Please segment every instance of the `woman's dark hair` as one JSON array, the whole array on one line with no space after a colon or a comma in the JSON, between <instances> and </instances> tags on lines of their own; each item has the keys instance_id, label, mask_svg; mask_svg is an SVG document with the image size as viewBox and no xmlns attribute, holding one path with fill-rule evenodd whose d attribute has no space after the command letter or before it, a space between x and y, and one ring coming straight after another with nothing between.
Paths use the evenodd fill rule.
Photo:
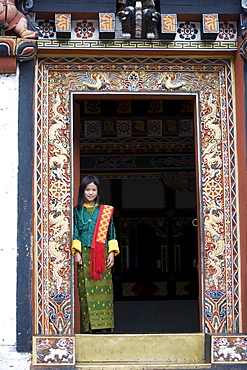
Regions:
<instances>
[{"instance_id":1,"label":"woman's dark hair","mask_svg":"<svg viewBox=\"0 0 247 370\"><path fill-rule=\"evenodd\" d=\"M78 199L77 208L80 209L81 209L83 205L86 201L84 194L85 188L86 188L88 184L93 183L97 186L98 192L97 199L96 197L96 201L99 205L100 199L100 184L99 180L96 176L92 175L88 175L83 178L82 178L79 189Z\"/></svg>"}]
</instances>

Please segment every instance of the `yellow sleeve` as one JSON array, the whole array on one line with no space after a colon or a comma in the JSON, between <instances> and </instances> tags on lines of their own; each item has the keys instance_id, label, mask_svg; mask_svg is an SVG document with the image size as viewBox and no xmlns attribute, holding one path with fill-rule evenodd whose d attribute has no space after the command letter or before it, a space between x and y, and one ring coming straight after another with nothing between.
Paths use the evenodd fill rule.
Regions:
<instances>
[{"instance_id":1,"label":"yellow sleeve","mask_svg":"<svg viewBox=\"0 0 247 370\"><path fill-rule=\"evenodd\" d=\"M111 239L113 240L109 240L108 243L108 253L113 252L114 252L114 254L115 256L119 254L120 253L118 243L119 242L115 239Z\"/></svg>"},{"instance_id":2,"label":"yellow sleeve","mask_svg":"<svg viewBox=\"0 0 247 370\"><path fill-rule=\"evenodd\" d=\"M80 241L76 239L75 239L73 240L72 241L72 249L71 247L72 251L72 255L74 255L76 251L79 251L81 254L81 241Z\"/></svg>"}]
</instances>

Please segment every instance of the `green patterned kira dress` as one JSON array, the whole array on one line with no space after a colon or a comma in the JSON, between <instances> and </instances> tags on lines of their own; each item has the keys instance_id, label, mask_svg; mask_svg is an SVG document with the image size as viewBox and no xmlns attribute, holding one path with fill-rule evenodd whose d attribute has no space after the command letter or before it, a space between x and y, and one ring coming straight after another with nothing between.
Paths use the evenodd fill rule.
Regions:
<instances>
[{"instance_id":1,"label":"green patterned kira dress","mask_svg":"<svg viewBox=\"0 0 247 370\"><path fill-rule=\"evenodd\" d=\"M77 207L74 208L74 229L72 245L72 254L74 255L76 251L80 251L82 258L82 265L78 265L78 286L80 303L81 317L81 323L85 332L92 330L110 329L112 332L114 327L113 296L112 276L111 269L106 268L101 280L95 280L89 277L90 261L90 251L95 227L99 213L100 205L98 207L97 203L93 208L85 204L79 211ZM116 232L112 218L111 218L108 229L105 247L105 260L107 260L108 253L113 252L116 256L119 252L118 243L116 239Z\"/></svg>"}]
</instances>

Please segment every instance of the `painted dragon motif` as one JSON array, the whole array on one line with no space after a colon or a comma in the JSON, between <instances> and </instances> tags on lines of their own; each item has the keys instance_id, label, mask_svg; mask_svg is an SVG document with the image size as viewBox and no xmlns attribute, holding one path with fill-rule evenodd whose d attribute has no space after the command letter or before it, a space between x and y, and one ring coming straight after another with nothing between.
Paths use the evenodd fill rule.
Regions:
<instances>
[{"instance_id":1,"label":"painted dragon motif","mask_svg":"<svg viewBox=\"0 0 247 370\"><path fill-rule=\"evenodd\" d=\"M209 129L214 132L214 136L212 140L210 140L210 141L204 152L204 159L208 164L209 170L208 174L208 178L209 180L215 177L216 175L216 171L218 172L219 168L220 170L222 166L222 161L219 155L217 154L219 151L217 147L221 141L221 132L220 127L219 125L215 123L217 119L217 109L216 104L213 103L213 97L211 93L208 101L208 105L210 108L210 113L209 113L205 116L203 120L204 122L205 128Z\"/></svg>"},{"instance_id":2,"label":"painted dragon motif","mask_svg":"<svg viewBox=\"0 0 247 370\"><path fill-rule=\"evenodd\" d=\"M60 291L63 279L59 272L64 265L64 261L67 254L61 251L62 240L64 235L67 235L69 226L68 223L68 218L64 215L62 202L58 201L58 202L53 203L51 211L49 215L49 220L52 225L53 235L49 241L49 252L52 257L53 271L53 275L57 282L57 290ZM55 148L50 151L55 155L50 157L49 164L55 179L63 179L65 170L64 167L65 163L68 162L67 154L67 150L64 146L59 133L59 130L66 128L65 116L59 112L59 108L61 105L61 100L58 92L56 96L56 101L53 106L53 116L51 120L52 124L49 129L49 143ZM61 184L67 189L67 184L60 181Z\"/></svg>"},{"instance_id":3,"label":"painted dragon motif","mask_svg":"<svg viewBox=\"0 0 247 370\"><path fill-rule=\"evenodd\" d=\"M68 162L67 151L66 147L62 141L61 142L60 136L58 132L66 127L64 116L60 112L59 114L58 108L61 104L60 95L57 93L56 98L56 102L54 103L53 110L54 116L52 119L52 124L49 129L49 142L55 147L51 151L51 153L54 153L54 156L51 156L49 160L49 165L55 175L56 179L61 179L65 171L64 164Z\"/></svg>"},{"instance_id":4,"label":"painted dragon motif","mask_svg":"<svg viewBox=\"0 0 247 370\"><path fill-rule=\"evenodd\" d=\"M56 279L57 283L57 291L59 291L61 287L63 278L59 273L61 268L63 267L66 254L60 251L59 249L61 245L61 237L67 234L68 230L68 218L64 216L62 209L60 210L58 209L63 207L58 205L55 212L49 214L49 220L53 226L52 228L54 232L53 238L49 241L49 251L51 255L55 258L53 262L53 275Z\"/></svg>"},{"instance_id":5,"label":"painted dragon motif","mask_svg":"<svg viewBox=\"0 0 247 370\"><path fill-rule=\"evenodd\" d=\"M212 249L208 252L208 256L210 259L210 265L214 272L212 274L212 280L217 290L219 285L218 280L219 277L222 273L222 260L220 257L224 251L224 240L221 235L220 227L222 227L223 215L222 207L214 200L212 200L208 208L209 212L205 217L205 225L207 232L210 236L211 244L213 244ZM222 160L218 154L219 153L218 146L221 141L221 135L220 126L216 124L217 118L217 107L213 100L213 96L211 92L207 104L210 109L209 113L203 117L204 124L205 128L213 132L213 139L210 140L208 145L205 149L204 154L204 159L208 166L208 171L207 182L210 182L214 178L219 177L219 172L222 166Z\"/></svg>"},{"instance_id":6,"label":"painted dragon motif","mask_svg":"<svg viewBox=\"0 0 247 370\"><path fill-rule=\"evenodd\" d=\"M208 252L208 256L210 259L210 265L215 271L213 274L212 279L216 288L218 288L218 278L222 272L222 260L218 257L223 254L224 250L224 240L220 234L219 228L221 223L223 220L223 214L222 210L218 208L216 202L212 202L210 206L209 212L205 218L205 226L207 230L211 235L210 239L212 239L211 243L213 243L213 249Z\"/></svg>"}]
</instances>

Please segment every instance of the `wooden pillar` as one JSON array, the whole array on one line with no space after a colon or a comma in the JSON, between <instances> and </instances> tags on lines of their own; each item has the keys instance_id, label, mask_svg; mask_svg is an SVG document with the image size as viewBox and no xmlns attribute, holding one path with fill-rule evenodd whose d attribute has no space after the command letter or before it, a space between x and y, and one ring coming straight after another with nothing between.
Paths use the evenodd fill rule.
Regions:
<instances>
[{"instance_id":1,"label":"wooden pillar","mask_svg":"<svg viewBox=\"0 0 247 370\"><path fill-rule=\"evenodd\" d=\"M242 59L238 52L235 59L235 78L236 86L235 90L236 96L236 140L237 142L236 153L238 161L238 183L239 205L239 229L240 261L241 275L237 278L241 279L241 305L240 309L242 312L242 326L240 322L240 330L245 333L247 329L247 317L245 313L247 309L247 297L246 293L247 289L247 215L247 160L246 156L247 144L246 128L247 122L246 123L247 97L246 89L247 87L247 62Z\"/></svg>"},{"instance_id":2,"label":"wooden pillar","mask_svg":"<svg viewBox=\"0 0 247 370\"><path fill-rule=\"evenodd\" d=\"M80 107L79 103L74 101L73 108L73 118L74 122L73 133L73 171L74 175L73 182L74 187L73 192L73 206L77 205L78 191L80 183ZM77 267L75 263L74 265L74 322L74 330L76 334L80 334L80 309L78 292L77 283Z\"/></svg>"}]
</instances>

